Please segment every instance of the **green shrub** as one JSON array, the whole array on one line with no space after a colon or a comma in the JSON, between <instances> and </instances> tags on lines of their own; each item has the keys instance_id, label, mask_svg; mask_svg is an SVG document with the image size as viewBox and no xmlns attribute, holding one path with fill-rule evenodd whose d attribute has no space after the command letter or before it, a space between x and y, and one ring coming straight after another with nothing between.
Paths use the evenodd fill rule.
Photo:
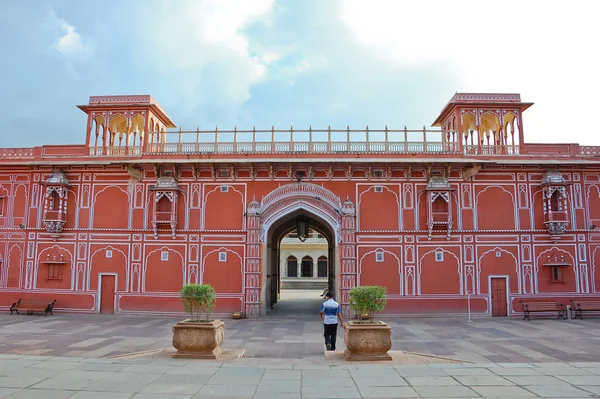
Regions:
<instances>
[{"instance_id":1,"label":"green shrub","mask_svg":"<svg viewBox=\"0 0 600 399\"><path fill-rule=\"evenodd\" d=\"M180 299L183 306L184 310L190 314L190 321L210 321L210 316L216 302L216 294L214 288L208 284L198 285L200 284L187 284L182 287ZM202 319L202 314L206 312L206 319Z\"/></svg>"},{"instance_id":2,"label":"green shrub","mask_svg":"<svg viewBox=\"0 0 600 399\"><path fill-rule=\"evenodd\" d=\"M375 315L384 309L387 301L386 296L386 288L379 286L360 286L351 289L349 293L349 304L351 308L358 316L359 320L363 320L363 316L367 316L368 318L367 322L373 322Z\"/></svg>"}]
</instances>

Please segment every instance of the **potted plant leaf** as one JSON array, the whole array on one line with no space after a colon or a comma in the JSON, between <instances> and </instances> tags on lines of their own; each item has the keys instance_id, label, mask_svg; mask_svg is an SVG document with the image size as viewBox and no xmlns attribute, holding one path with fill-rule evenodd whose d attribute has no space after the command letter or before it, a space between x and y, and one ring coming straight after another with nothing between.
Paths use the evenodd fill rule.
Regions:
<instances>
[{"instance_id":1,"label":"potted plant leaf","mask_svg":"<svg viewBox=\"0 0 600 399\"><path fill-rule=\"evenodd\" d=\"M346 323L344 339L347 348L344 354L345 360L355 361L366 360L370 361L375 360L390 360L392 359L388 352L391 348L391 327L384 322L375 320L375 315L384 310L386 303L386 288L378 286L359 286L350 290L349 295L349 305L353 311L357 315L357 319Z\"/></svg>"},{"instance_id":2,"label":"potted plant leaf","mask_svg":"<svg viewBox=\"0 0 600 399\"><path fill-rule=\"evenodd\" d=\"M181 358L193 358L216 359L217 356L223 352L220 346L224 340L224 323L220 320L211 320L211 314L216 302L216 294L214 288L208 284L187 284L182 287L180 298L182 304L185 311L189 313L190 318L182 321L173 326L173 346L178 350L172 357Z\"/></svg>"}]
</instances>

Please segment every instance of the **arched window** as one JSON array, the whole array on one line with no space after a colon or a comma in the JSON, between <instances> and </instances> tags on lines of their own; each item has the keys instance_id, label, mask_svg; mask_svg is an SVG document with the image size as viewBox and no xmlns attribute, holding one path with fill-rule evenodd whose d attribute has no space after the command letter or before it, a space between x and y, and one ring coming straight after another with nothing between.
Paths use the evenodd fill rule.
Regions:
<instances>
[{"instance_id":1,"label":"arched window","mask_svg":"<svg viewBox=\"0 0 600 399\"><path fill-rule=\"evenodd\" d=\"M301 277L313 277L313 260L310 256L306 256L302 259L301 270Z\"/></svg>"},{"instance_id":2,"label":"arched window","mask_svg":"<svg viewBox=\"0 0 600 399\"><path fill-rule=\"evenodd\" d=\"M322 256L318 258L318 277L327 277L328 275L328 261L327 257L323 256Z\"/></svg>"},{"instance_id":3,"label":"arched window","mask_svg":"<svg viewBox=\"0 0 600 399\"><path fill-rule=\"evenodd\" d=\"M297 260L298 259L293 256L289 256L287 259L287 277L297 277L298 275L298 267Z\"/></svg>"}]
</instances>

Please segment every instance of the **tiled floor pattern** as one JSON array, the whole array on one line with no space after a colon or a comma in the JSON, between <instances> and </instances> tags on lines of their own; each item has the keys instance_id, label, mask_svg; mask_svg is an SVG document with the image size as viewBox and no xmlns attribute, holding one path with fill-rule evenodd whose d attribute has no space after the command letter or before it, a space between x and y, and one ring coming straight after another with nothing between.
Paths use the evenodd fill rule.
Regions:
<instances>
[{"instance_id":1,"label":"tiled floor pattern","mask_svg":"<svg viewBox=\"0 0 600 399\"><path fill-rule=\"evenodd\" d=\"M312 359L235 359L228 363L166 359L108 359L9 355L0 355L0 398L15 399L33 398L54 399L72 398L77 399L163 399L238 398L273 399L392 398L562 398L600 398L600 363L592 362L558 363L512 363L412 365L366 364Z\"/></svg>"},{"instance_id":2,"label":"tiled floor pattern","mask_svg":"<svg viewBox=\"0 0 600 399\"><path fill-rule=\"evenodd\" d=\"M386 320L392 327L393 350L413 352L478 362L567 362L600 361L600 318L589 317L582 321L562 321L551 319L535 319L528 321L512 318L475 318L472 323L466 323L465 317L438 317L434 318L397 318ZM0 353L55 356L102 357L171 347L172 325L182 317L148 316L115 316L67 314L57 312L53 317L0 314ZM263 319L225 320L226 336L224 348L245 350L245 358L270 359L323 359L322 325L317 311L322 299L319 292L312 291L289 296L276 305L270 315ZM343 331L338 331L338 350L343 350Z\"/></svg>"}]
</instances>

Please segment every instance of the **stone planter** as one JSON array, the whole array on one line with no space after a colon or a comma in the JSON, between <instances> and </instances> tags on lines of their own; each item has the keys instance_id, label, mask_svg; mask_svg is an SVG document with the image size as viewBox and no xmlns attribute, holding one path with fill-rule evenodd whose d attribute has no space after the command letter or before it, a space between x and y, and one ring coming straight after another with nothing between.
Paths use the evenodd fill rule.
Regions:
<instances>
[{"instance_id":1,"label":"stone planter","mask_svg":"<svg viewBox=\"0 0 600 399\"><path fill-rule=\"evenodd\" d=\"M392 344L391 339L391 327L384 323L379 321L372 323L364 323L348 322L345 329L344 340L347 349L344 353L345 360L352 361L363 361L392 360L391 356L387 353L391 348Z\"/></svg>"},{"instance_id":2,"label":"stone planter","mask_svg":"<svg viewBox=\"0 0 600 399\"><path fill-rule=\"evenodd\" d=\"M217 320L210 322L196 322L185 320L173 326L173 345L178 351L172 357L179 358L216 359L222 352L220 345L224 340L224 324L222 320Z\"/></svg>"}]
</instances>

